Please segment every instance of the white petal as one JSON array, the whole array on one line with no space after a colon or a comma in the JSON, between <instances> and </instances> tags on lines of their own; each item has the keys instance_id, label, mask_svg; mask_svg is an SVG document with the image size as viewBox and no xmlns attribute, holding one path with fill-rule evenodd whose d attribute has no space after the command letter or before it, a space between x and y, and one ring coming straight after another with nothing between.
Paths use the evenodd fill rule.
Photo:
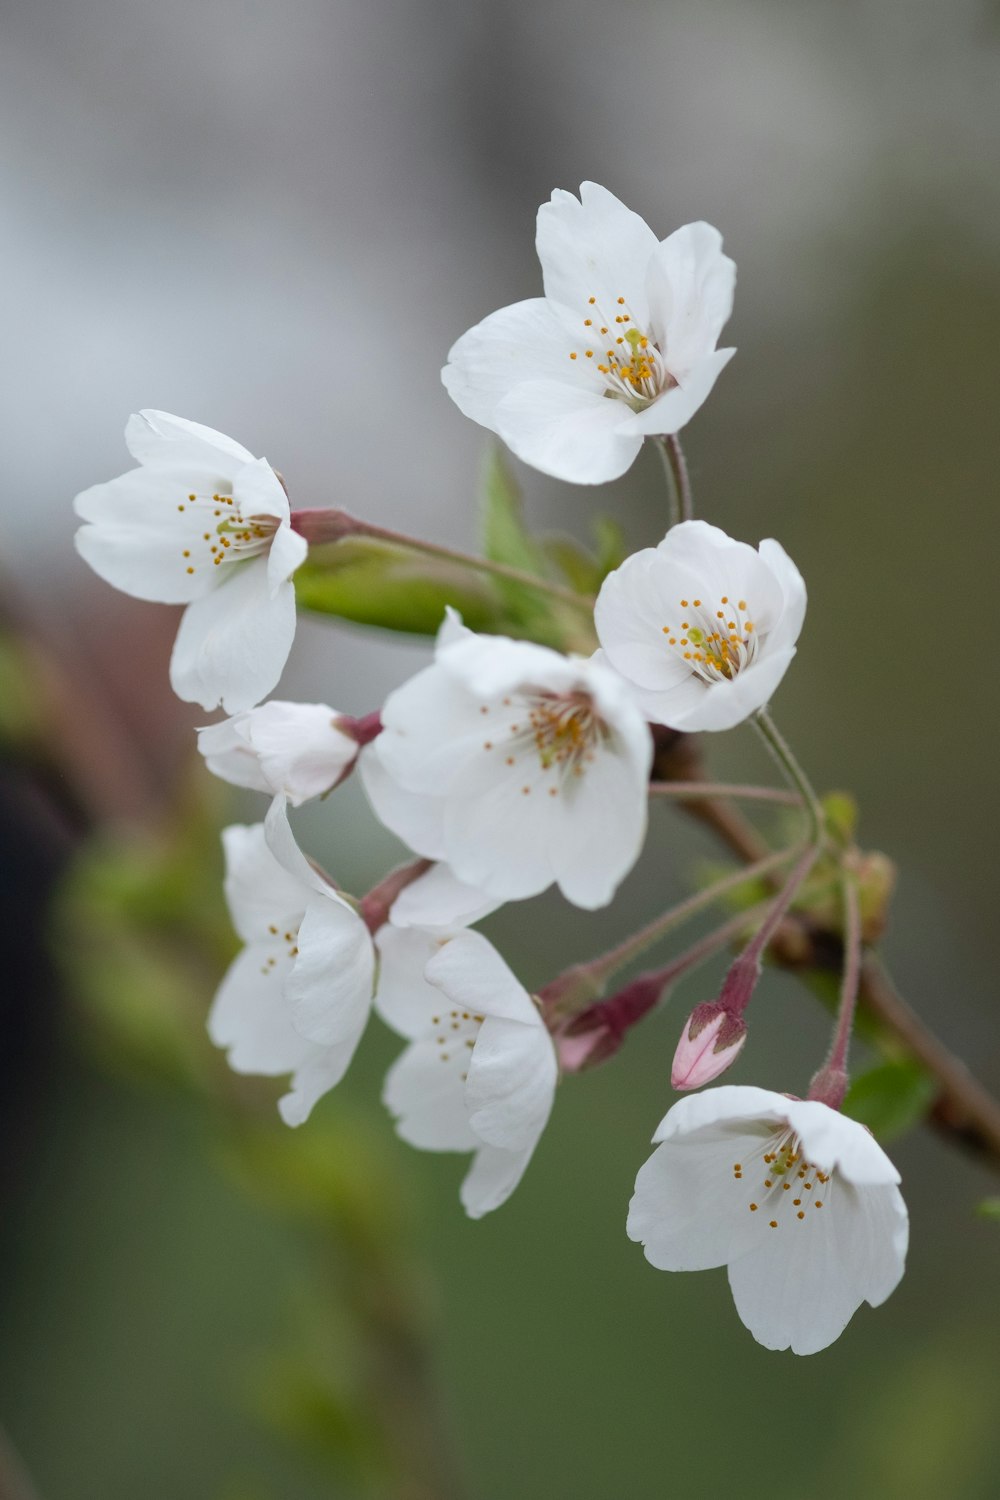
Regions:
<instances>
[{"instance_id":1,"label":"white petal","mask_svg":"<svg viewBox=\"0 0 1000 1500\"><path fill-rule=\"evenodd\" d=\"M263 823L250 826L234 825L223 829L222 836L226 867L224 891L235 930L246 943L266 941L273 935L270 930L273 925L283 932L289 924L296 925L305 909L310 890L278 863L268 845Z\"/></svg>"},{"instance_id":2,"label":"white petal","mask_svg":"<svg viewBox=\"0 0 1000 1500\"><path fill-rule=\"evenodd\" d=\"M550 379L525 382L513 388L496 406L496 431L519 458L542 472L571 483L598 484L620 477L632 465L644 441L641 431L624 430L630 415L622 402L566 381Z\"/></svg>"},{"instance_id":3,"label":"white petal","mask_svg":"<svg viewBox=\"0 0 1000 1500\"><path fill-rule=\"evenodd\" d=\"M550 1033L541 1025L527 1026L519 1022L487 1016L481 1027L470 1060L465 1097L470 1124L482 1141L507 1150L532 1150L547 1121L552 1108L559 1069Z\"/></svg>"},{"instance_id":4,"label":"white petal","mask_svg":"<svg viewBox=\"0 0 1000 1500\"><path fill-rule=\"evenodd\" d=\"M446 928L470 925L490 914L501 904L498 899L487 895L480 889L461 882L447 864L437 863L423 875L403 889L390 910L390 921L397 928L423 927Z\"/></svg>"},{"instance_id":5,"label":"white petal","mask_svg":"<svg viewBox=\"0 0 1000 1500\"><path fill-rule=\"evenodd\" d=\"M818 1101L789 1101L787 1117L790 1125L801 1138L807 1158L827 1173L837 1169L838 1173L857 1186L897 1184L900 1179L896 1168L868 1130L863 1125Z\"/></svg>"},{"instance_id":6,"label":"white petal","mask_svg":"<svg viewBox=\"0 0 1000 1500\"><path fill-rule=\"evenodd\" d=\"M424 1036L432 1027L432 1019L442 1008L441 990L425 979L426 964L447 940L447 936L418 930L397 928L386 924L377 933L375 940L380 959L375 1007L382 1019L399 1034L410 1039Z\"/></svg>"},{"instance_id":7,"label":"white petal","mask_svg":"<svg viewBox=\"0 0 1000 1500\"><path fill-rule=\"evenodd\" d=\"M305 560L308 552L308 542L288 524L279 526L273 538L267 555L268 579L272 594L276 592L284 582L288 581Z\"/></svg>"},{"instance_id":8,"label":"white petal","mask_svg":"<svg viewBox=\"0 0 1000 1500\"><path fill-rule=\"evenodd\" d=\"M298 846L289 824L285 798L280 794L276 794L265 818L264 830L267 846L277 863L293 877L304 891L341 901L340 897L306 857Z\"/></svg>"},{"instance_id":9,"label":"white petal","mask_svg":"<svg viewBox=\"0 0 1000 1500\"><path fill-rule=\"evenodd\" d=\"M653 334L672 373L679 378L714 350L720 334L732 311L736 270L734 262L722 253L722 237L716 229L701 221L683 226L658 245L648 264L647 288Z\"/></svg>"},{"instance_id":10,"label":"white petal","mask_svg":"<svg viewBox=\"0 0 1000 1500\"><path fill-rule=\"evenodd\" d=\"M206 519L204 508L190 503L189 493L210 493L217 481L203 472L137 469L78 494L73 504L77 514L88 523L75 533L76 550L101 578L129 595L153 602L185 603L202 597L217 586L220 578L204 535L206 528L214 541L214 518Z\"/></svg>"},{"instance_id":11,"label":"white petal","mask_svg":"<svg viewBox=\"0 0 1000 1500\"><path fill-rule=\"evenodd\" d=\"M544 1030L537 1008L497 951L481 933L463 931L458 933L433 956L426 968L426 978L460 1009L517 1022Z\"/></svg>"},{"instance_id":12,"label":"white petal","mask_svg":"<svg viewBox=\"0 0 1000 1500\"><path fill-rule=\"evenodd\" d=\"M623 434L668 435L676 433L691 419L708 397L722 371L736 352L735 348L724 348L707 355L683 373L679 384L669 389L638 414L626 418L622 427Z\"/></svg>"},{"instance_id":13,"label":"white petal","mask_svg":"<svg viewBox=\"0 0 1000 1500\"><path fill-rule=\"evenodd\" d=\"M542 893L556 878L550 853L562 834L566 821L557 799L547 796L552 774L546 775L535 756L519 756L512 767L495 757L491 765L470 769L461 786L464 796L453 795L445 801L443 810L444 856L461 881L484 891L496 900L518 900Z\"/></svg>"},{"instance_id":14,"label":"white petal","mask_svg":"<svg viewBox=\"0 0 1000 1500\"><path fill-rule=\"evenodd\" d=\"M549 203L540 206L537 219L536 248L542 268L546 296L565 307L582 321L593 314L588 298L593 297L608 315L617 307L617 297L623 296L636 323L643 328L647 318L646 273L649 262L657 248L657 237L644 221L607 190L593 182L582 183L579 201L572 193L556 189Z\"/></svg>"},{"instance_id":15,"label":"white petal","mask_svg":"<svg viewBox=\"0 0 1000 1500\"><path fill-rule=\"evenodd\" d=\"M414 851L426 858L442 860L445 851L443 827L444 799L406 790L395 781L380 761L377 749L381 736L362 752L358 760L358 768L363 787L376 817Z\"/></svg>"},{"instance_id":16,"label":"white petal","mask_svg":"<svg viewBox=\"0 0 1000 1500\"><path fill-rule=\"evenodd\" d=\"M258 943L247 947L234 959L217 991L208 1018L209 1035L216 1046L227 1049L229 1065L236 1073L269 1076L290 1073L306 1059L312 1050L310 1044L295 1031L283 992L284 983L292 966L285 945ZM272 968L266 962L272 956L276 961Z\"/></svg>"},{"instance_id":17,"label":"white petal","mask_svg":"<svg viewBox=\"0 0 1000 1500\"><path fill-rule=\"evenodd\" d=\"M552 848L552 865L558 884L566 899L589 911L608 904L619 884L638 859L645 838L648 810L648 777L652 754L652 738L642 722L646 749L641 759L627 756L619 735L596 749L594 759L578 782L566 781L559 793L566 817Z\"/></svg>"},{"instance_id":18,"label":"white petal","mask_svg":"<svg viewBox=\"0 0 1000 1500\"><path fill-rule=\"evenodd\" d=\"M383 1100L397 1122L397 1131L404 1140L418 1148L430 1150L470 1150L480 1143L469 1123L464 1099L463 1056L442 1055L440 1047L431 1040L412 1043L395 1062L386 1078Z\"/></svg>"},{"instance_id":19,"label":"white petal","mask_svg":"<svg viewBox=\"0 0 1000 1500\"><path fill-rule=\"evenodd\" d=\"M727 1126L732 1122L758 1121L765 1133L770 1133L770 1126L781 1127L788 1123L788 1110L792 1102L784 1095L754 1086L724 1085L682 1097L674 1104L661 1122L653 1137L654 1144L717 1125Z\"/></svg>"},{"instance_id":20,"label":"white petal","mask_svg":"<svg viewBox=\"0 0 1000 1500\"><path fill-rule=\"evenodd\" d=\"M796 653L794 649L762 655L752 665L742 670L735 678L709 685L692 706L681 708L679 696L666 693L658 696L657 721L686 732L727 730L734 727L768 704Z\"/></svg>"},{"instance_id":21,"label":"white petal","mask_svg":"<svg viewBox=\"0 0 1000 1500\"><path fill-rule=\"evenodd\" d=\"M326 1049L309 1044L309 1054L303 1063L295 1070L291 1080L291 1091L279 1100L278 1108L282 1118L287 1125L294 1127L305 1122L317 1100L337 1084L341 1079L345 1070L342 1051L337 1049Z\"/></svg>"},{"instance_id":22,"label":"white petal","mask_svg":"<svg viewBox=\"0 0 1000 1500\"><path fill-rule=\"evenodd\" d=\"M564 380L584 391L601 391L603 383L592 362L584 357L583 326L576 338L564 318L543 297L517 303L493 313L461 337L450 350L441 380L463 414L495 431L497 407L503 398L520 383L542 379ZM570 354L576 350L578 357L571 361Z\"/></svg>"},{"instance_id":23,"label":"white petal","mask_svg":"<svg viewBox=\"0 0 1000 1500\"><path fill-rule=\"evenodd\" d=\"M274 700L223 722L198 731L198 747L211 771L232 784L285 795L294 807L329 790L352 763L358 752L357 742L337 728L337 713L326 704L301 704Z\"/></svg>"},{"instance_id":24,"label":"white petal","mask_svg":"<svg viewBox=\"0 0 1000 1500\"><path fill-rule=\"evenodd\" d=\"M760 1137L747 1133L745 1121L739 1121L726 1133L715 1130L705 1139L685 1135L661 1145L638 1171L626 1227L630 1238L643 1243L648 1261L659 1269L674 1271L702 1270L726 1264L768 1232L768 1224L748 1207L753 1195L749 1185L734 1179L733 1164L747 1160L760 1145Z\"/></svg>"},{"instance_id":25,"label":"white petal","mask_svg":"<svg viewBox=\"0 0 1000 1500\"><path fill-rule=\"evenodd\" d=\"M145 409L130 417L125 430L125 441L131 455L142 465L159 466L190 466L194 468L212 470L228 482L242 465L253 461L254 456L234 440L213 429L168 413L151 409Z\"/></svg>"},{"instance_id":26,"label":"white petal","mask_svg":"<svg viewBox=\"0 0 1000 1500\"><path fill-rule=\"evenodd\" d=\"M467 643L460 641L442 651L442 660L424 669L389 695L381 711L383 730L373 742L364 760L376 759L398 785L430 795L439 795L456 766L461 764L473 746L482 746L484 730L478 703L442 664L453 652L462 653Z\"/></svg>"},{"instance_id":27,"label":"white petal","mask_svg":"<svg viewBox=\"0 0 1000 1500\"><path fill-rule=\"evenodd\" d=\"M478 1150L460 1189L460 1200L470 1218L477 1219L502 1205L516 1188L533 1154L533 1147L523 1151L509 1151L487 1145Z\"/></svg>"},{"instance_id":28,"label":"white petal","mask_svg":"<svg viewBox=\"0 0 1000 1500\"><path fill-rule=\"evenodd\" d=\"M631 682L642 687L661 690L674 686L690 677L690 668L665 642L663 632L678 601L666 592L661 581L665 569L660 549L646 548L630 556L604 579L595 606L595 627L608 661L614 669Z\"/></svg>"},{"instance_id":29,"label":"white petal","mask_svg":"<svg viewBox=\"0 0 1000 1500\"><path fill-rule=\"evenodd\" d=\"M233 497L245 518L260 515L268 516L287 523L291 514L287 494L272 467L265 458L253 459L240 469L234 477L232 489Z\"/></svg>"},{"instance_id":30,"label":"white petal","mask_svg":"<svg viewBox=\"0 0 1000 1500\"><path fill-rule=\"evenodd\" d=\"M900 1279L904 1267L906 1214L897 1188L893 1185L859 1189L836 1178L826 1186L823 1211L809 1211L801 1221L789 1214L781 1214L778 1227L752 1251L730 1264L729 1280L739 1316L758 1341L770 1349L790 1348L801 1355L817 1352L834 1342L863 1300L883 1301Z\"/></svg>"},{"instance_id":31,"label":"white petal","mask_svg":"<svg viewBox=\"0 0 1000 1500\"><path fill-rule=\"evenodd\" d=\"M171 660L171 685L179 697L211 710L220 704L231 714L254 706L274 688L285 665L295 633L295 595L292 583L282 584L276 594L269 593L266 558L260 556L248 562L228 566L222 571L228 574L213 592L189 605L183 617Z\"/></svg>"},{"instance_id":32,"label":"white petal","mask_svg":"<svg viewBox=\"0 0 1000 1500\"><path fill-rule=\"evenodd\" d=\"M370 1015L374 977L374 950L365 923L344 901L332 894L328 896L311 896L299 929L297 940L298 954L285 988L296 1029L310 1040L338 1052L342 1075L350 1061Z\"/></svg>"},{"instance_id":33,"label":"white petal","mask_svg":"<svg viewBox=\"0 0 1000 1500\"><path fill-rule=\"evenodd\" d=\"M784 599L784 608L768 636L768 649L777 650L795 645L803 626L807 600L806 585L798 569L780 544L775 539L765 539L760 543L759 554L779 583Z\"/></svg>"}]
</instances>

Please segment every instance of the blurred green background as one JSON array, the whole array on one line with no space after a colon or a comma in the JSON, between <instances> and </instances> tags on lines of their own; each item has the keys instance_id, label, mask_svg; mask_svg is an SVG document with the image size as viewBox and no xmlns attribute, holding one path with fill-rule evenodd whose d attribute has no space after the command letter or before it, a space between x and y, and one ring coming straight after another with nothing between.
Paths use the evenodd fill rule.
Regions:
<instances>
[{"instance_id":1,"label":"blurred green background","mask_svg":"<svg viewBox=\"0 0 1000 1500\"><path fill-rule=\"evenodd\" d=\"M406 1150L377 1103L395 1040L374 1024L348 1079L297 1134L277 1123L272 1085L236 1085L209 1049L202 1020L232 943L219 903L217 826L261 816L261 803L214 786L189 763L196 711L171 700L165 674L175 615L111 593L73 558L71 495L126 466L119 432L130 409L157 405L223 428L283 469L298 504L333 503L455 544L472 544L485 436L452 408L436 377L451 340L491 309L538 291L532 215L551 189L595 177L665 233L693 217L718 223L739 266L733 364L684 437L700 512L741 537L778 536L807 577L811 611L774 712L821 788L850 787L862 805L860 840L899 861L901 880L884 952L904 994L986 1081L1000 1087L995 937L997 687L993 662L1000 222L1000 35L997 6L967 1L789 5L773 0L451 3L131 4L17 0L4 11L0 65L8 239L3 605L63 674L53 687L44 659L2 660L4 986L0 1059L0 1422L43 1500L358 1500L767 1496L991 1500L1000 1493L999 1228L973 1213L997 1180L925 1129L893 1144L913 1222L909 1271L885 1308L861 1311L833 1349L804 1361L758 1349L735 1317L722 1273L670 1277L653 1271L623 1233L631 1182L670 1099L668 1064L682 1016L712 985L707 971L632 1037L616 1062L566 1084L530 1171L508 1206L478 1225L464 1221L456 1197L462 1162ZM530 985L613 939L689 887L709 839L658 806L647 851L611 909L592 918L548 898L500 913L486 929ZM426 658L426 647L306 620L280 691L362 713ZM767 975L734 1080L799 1091L825 1048L826 1017L791 977ZM635 547L660 536L664 506L653 454L620 483L592 494L521 472L530 523L583 533L597 513L615 513ZM398 856L351 786L295 824L308 848L358 891ZM742 780L769 774L749 734L738 731L709 745L713 770ZM108 829L99 846L81 836L96 817ZM378 377L356 379L359 348Z\"/></svg>"}]
</instances>

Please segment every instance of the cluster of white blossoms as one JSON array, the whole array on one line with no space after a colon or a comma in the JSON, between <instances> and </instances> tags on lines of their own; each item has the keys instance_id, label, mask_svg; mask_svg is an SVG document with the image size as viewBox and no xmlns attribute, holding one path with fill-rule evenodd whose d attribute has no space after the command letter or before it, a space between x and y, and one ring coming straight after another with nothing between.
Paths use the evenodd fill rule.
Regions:
<instances>
[{"instance_id":1,"label":"cluster of white blossoms","mask_svg":"<svg viewBox=\"0 0 1000 1500\"><path fill-rule=\"evenodd\" d=\"M794 656L807 602L803 578L776 540L753 547L700 520L685 519L605 577L593 615L596 650L588 657L468 629L450 608L442 621L432 661L361 720L322 704L269 701L292 646L295 624L294 574L308 551L278 472L219 432L149 410L129 420L125 441L140 467L78 496L78 551L105 580L142 599L186 604L170 668L178 696L231 716L198 730L198 747L212 773L272 798L263 822L224 830L225 894L243 948L224 977L209 1013L209 1033L237 1072L290 1078L278 1108L288 1125L300 1125L347 1070L374 1010L407 1044L387 1076L383 1098L403 1139L424 1150L473 1153L460 1198L473 1218L499 1207L518 1184L549 1118L559 1080L564 1010L526 992L476 924L504 902L528 900L552 886L585 911L608 905L645 843L655 725L686 732L727 730L763 712ZM642 220L597 184L584 184L579 199L561 191L539 210L537 243L546 295L496 312L456 342L442 378L456 404L539 470L579 483L599 483L625 472L647 437L671 436L698 411L734 350L715 347L732 306L735 269L710 225L689 224L660 243ZM627 1226L654 1266L677 1271L727 1265L738 1313L761 1343L807 1354L832 1342L862 1301L881 1303L902 1276L907 1222L894 1168L867 1130L818 1098L803 1101L751 1087L720 1087L685 1097L668 1112L637 1180ZM335 789L356 767L374 815L419 857L359 900L342 891L298 848L286 812ZM725 1006L685 1075L688 1087L712 1079L725 1063L707 1058ZM742 1044L746 1029L733 1009L731 1034Z\"/></svg>"}]
</instances>

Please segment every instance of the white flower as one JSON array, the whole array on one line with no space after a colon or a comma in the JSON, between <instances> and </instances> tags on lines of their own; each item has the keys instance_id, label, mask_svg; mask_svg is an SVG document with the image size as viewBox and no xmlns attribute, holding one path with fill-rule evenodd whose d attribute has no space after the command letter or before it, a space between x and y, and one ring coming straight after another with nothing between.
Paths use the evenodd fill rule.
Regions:
<instances>
[{"instance_id":1,"label":"white flower","mask_svg":"<svg viewBox=\"0 0 1000 1500\"><path fill-rule=\"evenodd\" d=\"M567 657L535 644L472 634L451 614L439 633L435 662L388 697L382 712L383 730L359 760L362 778L377 816L419 854L446 862L459 881L493 898L508 900L536 895L555 881L569 900L587 909L605 905L638 856L646 829L648 777L652 752L651 735L625 684L600 663Z\"/></svg>"},{"instance_id":2,"label":"white flower","mask_svg":"<svg viewBox=\"0 0 1000 1500\"><path fill-rule=\"evenodd\" d=\"M764 540L757 550L701 520L675 525L657 547L635 553L605 579L596 602L595 623L605 660L631 685L636 700L651 720L685 731L727 730L766 705L795 654L806 606L806 587L796 567L776 540Z\"/></svg>"},{"instance_id":3,"label":"white flower","mask_svg":"<svg viewBox=\"0 0 1000 1500\"><path fill-rule=\"evenodd\" d=\"M358 740L339 727L340 716L326 704L301 704L274 700L198 731L198 748L211 772L234 785L285 796L293 806L331 790L351 767L359 752Z\"/></svg>"},{"instance_id":4,"label":"white flower","mask_svg":"<svg viewBox=\"0 0 1000 1500\"><path fill-rule=\"evenodd\" d=\"M627 1225L628 1236L643 1243L647 1259L657 1268L676 1271L728 1266L729 1282L740 1318L760 1344L801 1354L815 1353L835 1341L863 1300L876 1307L886 1300L903 1276L909 1222L893 1164L864 1127L819 1102L798 1101L758 1087L726 1086L682 1098L668 1113L653 1138L659 1147L638 1173Z\"/></svg>"},{"instance_id":5,"label":"white flower","mask_svg":"<svg viewBox=\"0 0 1000 1500\"><path fill-rule=\"evenodd\" d=\"M351 1060L370 1015L375 966L374 950L367 928L356 912L319 876L295 845L281 798L276 798L264 825L228 827L223 833L226 864L225 892L235 928L246 945L231 965L215 997L207 1025L214 1044L228 1049L228 1060L235 1072L268 1075L292 1074L291 1090L279 1103L280 1114L289 1126L304 1122L318 1098L340 1081Z\"/></svg>"},{"instance_id":6,"label":"white flower","mask_svg":"<svg viewBox=\"0 0 1000 1500\"><path fill-rule=\"evenodd\" d=\"M387 1076L384 1097L402 1138L421 1150L476 1152L461 1188L460 1198L468 1214L476 1219L506 1201L522 1177L551 1111L558 1073L555 1049L536 1006L489 942L481 934L465 931L454 934L385 926L376 937L381 963L376 1008L390 1026L410 1042Z\"/></svg>"},{"instance_id":7,"label":"white flower","mask_svg":"<svg viewBox=\"0 0 1000 1500\"><path fill-rule=\"evenodd\" d=\"M618 477L630 467L647 435L674 434L696 413L735 350L715 348L732 308L736 266L722 252L719 232L703 221L687 225L660 242L642 219L601 186L585 181L579 197L558 189L538 211L536 246L543 273L544 297L520 302L492 314L457 341L441 377L462 412L499 435L521 459L544 472L572 482L599 483Z\"/></svg>"},{"instance_id":8,"label":"white flower","mask_svg":"<svg viewBox=\"0 0 1000 1500\"><path fill-rule=\"evenodd\" d=\"M87 523L76 532L76 549L103 579L129 594L149 601L186 604L170 665L171 684L178 696L210 710L220 704L233 713L257 704L277 683L289 654L295 630L295 597L291 576L306 556L307 542L291 528L288 498L273 469L234 441L209 428L163 412L147 410L129 418L124 440L140 467L76 496L75 511Z\"/></svg>"}]
</instances>

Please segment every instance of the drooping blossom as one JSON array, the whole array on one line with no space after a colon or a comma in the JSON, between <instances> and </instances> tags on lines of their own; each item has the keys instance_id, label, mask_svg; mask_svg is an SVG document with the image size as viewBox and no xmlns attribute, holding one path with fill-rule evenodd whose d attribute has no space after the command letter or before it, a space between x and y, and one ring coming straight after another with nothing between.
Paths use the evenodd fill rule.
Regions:
<instances>
[{"instance_id":1,"label":"drooping blossom","mask_svg":"<svg viewBox=\"0 0 1000 1500\"><path fill-rule=\"evenodd\" d=\"M232 714L254 706L275 687L287 659L295 632L295 596L291 577L306 556L307 544L291 527L289 503L282 484L271 466L219 432L164 412L145 410L130 418L124 433L127 447L140 466L113 480L77 495L74 509L85 523L75 535L77 550L101 577L122 591L145 600L186 605L170 662L170 682L178 696L210 710L221 704Z\"/></svg>"},{"instance_id":2,"label":"drooping blossom","mask_svg":"<svg viewBox=\"0 0 1000 1500\"><path fill-rule=\"evenodd\" d=\"M765 539L757 550L702 520L676 524L658 545L633 554L603 581L594 616L603 659L631 686L636 701L651 720L683 731L726 730L766 706L795 654L806 608L806 588L800 573L777 541Z\"/></svg>"},{"instance_id":3,"label":"drooping blossom","mask_svg":"<svg viewBox=\"0 0 1000 1500\"><path fill-rule=\"evenodd\" d=\"M646 436L677 433L702 405L735 349L715 347L732 311L736 265L722 253L720 233L706 222L689 223L660 242L645 222L602 186L585 181L578 198L560 189L538 211L536 246L543 273L544 297L523 301L493 313L456 341L441 378L462 413L498 434L520 458L541 471L572 482L596 484L618 477L631 466Z\"/></svg>"},{"instance_id":4,"label":"drooping blossom","mask_svg":"<svg viewBox=\"0 0 1000 1500\"><path fill-rule=\"evenodd\" d=\"M726 1265L737 1312L758 1343L807 1355L825 1348L839 1336L862 1301L876 1307L886 1300L902 1277L908 1240L908 1218L895 1167L865 1127L820 1102L796 1100L756 1087L725 1086L683 1098L670 1110L654 1136L658 1148L639 1171L627 1223L628 1236L644 1245L646 1257L657 1268L675 1271L707 1269Z\"/></svg>"},{"instance_id":5,"label":"drooping blossom","mask_svg":"<svg viewBox=\"0 0 1000 1500\"><path fill-rule=\"evenodd\" d=\"M273 700L198 731L198 748L211 772L233 785L285 796L292 807L331 790L353 765L360 747L357 738L341 726L351 723L325 704L303 704Z\"/></svg>"},{"instance_id":6,"label":"drooping blossom","mask_svg":"<svg viewBox=\"0 0 1000 1500\"><path fill-rule=\"evenodd\" d=\"M292 1074L290 1092L278 1102L282 1117L288 1125L302 1124L319 1098L342 1079L370 1016L376 959L370 935L360 916L312 867L294 842L282 799L276 798L264 824L229 827L222 832L226 863L225 892L235 929L246 945L231 964L212 1005L207 1027L214 1044L227 1049L229 1063L236 1072L272 1076Z\"/></svg>"},{"instance_id":7,"label":"drooping blossom","mask_svg":"<svg viewBox=\"0 0 1000 1500\"><path fill-rule=\"evenodd\" d=\"M388 925L379 931L380 976L375 1006L387 1023L410 1043L387 1074L384 1097L402 1138L418 1148L436 1151L473 1151L475 1156L459 1193L469 1217L478 1218L505 1202L522 1177L551 1112L558 1072L555 1050L537 1007L489 942L479 932L403 929Z\"/></svg>"},{"instance_id":8,"label":"drooping blossom","mask_svg":"<svg viewBox=\"0 0 1000 1500\"><path fill-rule=\"evenodd\" d=\"M498 900L517 899L537 894L555 882L570 901L587 909L605 905L639 854L646 828L648 776L652 752L651 734L625 683L598 662L566 657L536 644L471 633L451 613L439 633L435 662L389 696L382 710L383 731L360 758L361 776L377 816L420 855L445 862L460 882Z\"/></svg>"}]
</instances>

